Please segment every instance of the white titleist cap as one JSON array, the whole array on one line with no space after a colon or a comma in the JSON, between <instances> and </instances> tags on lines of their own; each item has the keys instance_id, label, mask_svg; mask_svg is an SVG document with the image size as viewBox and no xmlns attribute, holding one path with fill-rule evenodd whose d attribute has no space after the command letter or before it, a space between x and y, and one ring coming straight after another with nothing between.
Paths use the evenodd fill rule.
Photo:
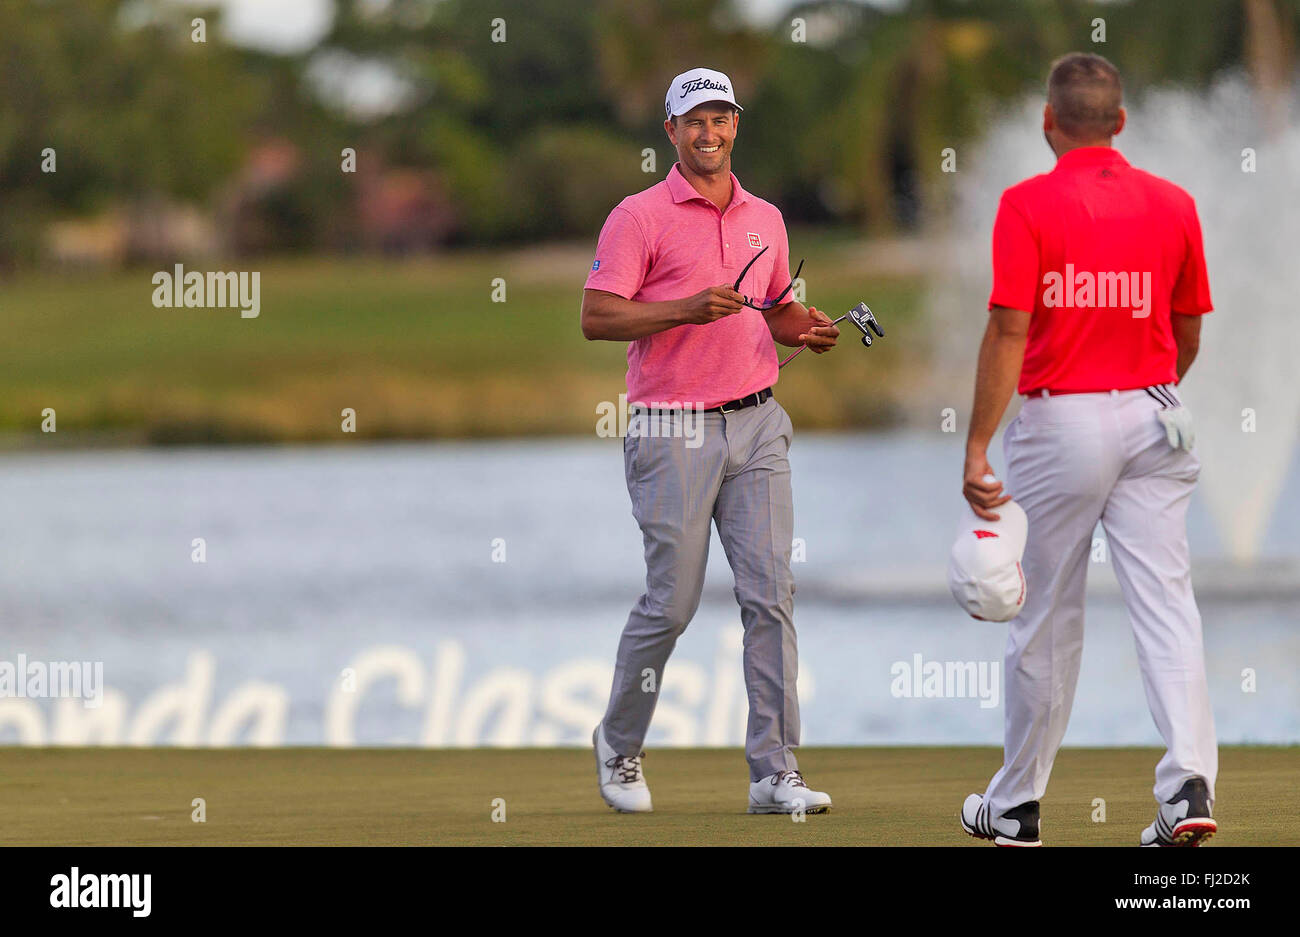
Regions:
<instances>
[{"instance_id":1,"label":"white titleist cap","mask_svg":"<svg viewBox=\"0 0 1300 937\"><path fill-rule=\"evenodd\" d=\"M1001 518L997 521L988 521L977 516L967 503L951 553L948 571L950 588L958 604L971 616L981 620L1001 622L1010 620L1018 614L1025 601L1026 585L1020 563L1027 538L1027 518L1023 509L1012 500L993 509Z\"/></svg>"},{"instance_id":2,"label":"white titleist cap","mask_svg":"<svg viewBox=\"0 0 1300 937\"><path fill-rule=\"evenodd\" d=\"M680 116L700 104L715 101L725 102L743 110L735 100L732 83L729 77L722 72L702 67L697 67L677 75L669 85L665 104L667 117Z\"/></svg>"}]
</instances>

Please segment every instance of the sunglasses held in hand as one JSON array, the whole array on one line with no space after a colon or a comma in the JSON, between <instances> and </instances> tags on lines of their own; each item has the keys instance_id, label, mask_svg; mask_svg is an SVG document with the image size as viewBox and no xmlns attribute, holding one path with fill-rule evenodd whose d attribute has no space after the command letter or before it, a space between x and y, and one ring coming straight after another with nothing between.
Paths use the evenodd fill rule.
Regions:
<instances>
[{"instance_id":1,"label":"sunglasses held in hand","mask_svg":"<svg viewBox=\"0 0 1300 937\"><path fill-rule=\"evenodd\" d=\"M883 338L885 333L868 306L864 303L860 302L844 315L834 320L830 324L835 325L847 318L851 319L856 327L862 332L861 341L864 347L870 347L873 343L872 333ZM756 304L748 297L742 296L742 305L761 311L770 309L781 303L791 290L794 282L799 278L804 261L802 258L790 283L775 299ZM742 270L733 287L736 292L740 292L740 286L745 276L753 265L769 247L763 247ZM779 367L783 367L804 350L808 345L804 345L779 362Z\"/></svg>"},{"instance_id":2,"label":"sunglasses held in hand","mask_svg":"<svg viewBox=\"0 0 1300 937\"><path fill-rule=\"evenodd\" d=\"M773 300L763 300L759 305L748 297L742 296L742 305L756 310L763 311L770 309L780 304L791 290L794 282L799 278L804 261L802 259L791 281L778 297ZM740 292L740 287L744 278L753 265L769 248L766 245L756 254L742 270L733 287L736 292Z\"/></svg>"}]
</instances>

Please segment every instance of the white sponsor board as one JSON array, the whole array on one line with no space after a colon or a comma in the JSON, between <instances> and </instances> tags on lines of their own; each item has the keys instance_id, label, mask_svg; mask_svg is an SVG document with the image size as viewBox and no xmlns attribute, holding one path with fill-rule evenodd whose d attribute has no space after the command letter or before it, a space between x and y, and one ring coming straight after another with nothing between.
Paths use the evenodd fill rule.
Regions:
<instances>
[{"instance_id":1,"label":"white sponsor board","mask_svg":"<svg viewBox=\"0 0 1300 937\"><path fill-rule=\"evenodd\" d=\"M410 647L390 643L368 647L356 654L323 691L316 736L295 733L299 742L339 746L390 744L435 747L552 746L588 735L601 716L613 673L612 662L580 657L532 670L516 666L491 667L471 678L466 646L458 640L444 640L428 660ZM291 690L286 684L260 680L245 680L221 695L215 691L217 659L209 650L191 651L181 674L134 701L109 683L93 710L73 698L55 699L46 705L18 696L0 697L0 737L31 745L74 745L280 746L290 741ZM744 688L740 678L741 635L737 629L719 630L713 669L686 658L672 662L664 681L654 723L660 744L672 746L723 746L743 744L747 712ZM374 707L403 711L403 723L416 729L412 734L379 737L358 732L358 714ZM814 697L806 668L799 678L804 701Z\"/></svg>"},{"instance_id":2,"label":"white sponsor board","mask_svg":"<svg viewBox=\"0 0 1300 937\"><path fill-rule=\"evenodd\" d=\"M541 619L528 629L512 630L481 624L431 639L379 633L374 644L337 629L268 639L251 655L245 642L211 631L200 645L151 633L136 643L103 644L104 682L97 707L76 698L0 697L0 744L152 746L586 746L608 696L619 625ZM803 745L997 745L1001 741L1004 629L971 622L932 607L808 608L800 635L800 690ZM717 604L703 607L667 666L647 747L742 746L747 715L742 665L742 628ZM1207 636L1212 700L1221 741L1285 743L1300 738L1300 712L1285 703L1294 686L1284 648L1296 641L1280 617L1244 633ZM1123 605L1103 599L1092 607L1081 678L1066 745L1157 745L1160 739L1149 720Z\"/></svg>"}]
</instances>

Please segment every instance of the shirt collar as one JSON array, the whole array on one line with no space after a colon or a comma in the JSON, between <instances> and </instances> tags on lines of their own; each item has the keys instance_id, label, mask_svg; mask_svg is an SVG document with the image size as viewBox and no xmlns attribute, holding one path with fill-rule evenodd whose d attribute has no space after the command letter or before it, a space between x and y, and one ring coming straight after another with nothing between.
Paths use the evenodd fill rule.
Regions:
<instances>
[{"instance_id":1,"label":"shirt collar","mask_svg":"<svg viewBox=\"0 0 1300 937\"><path fill-rule=\"evenodd\" d=\"M682 174L679 167L679 163L674 163L667 176L668 188L675 204L694 199L709 200L701 195ZM742 187L734 173L730 173L730 177L732 184L732 198L727 210L731 209L747 200L748 194Z\"/></svg>"},{"instance_id":2,"label":"shirt collar","mask_svg":"<svg viewBox=\"0 0 1300 937\"><path fill-rule=\"evenodd\" d=\"M1085 146L1070 150L1058 158L1056 168L1063 168L1116 165L1128 167L1128 162L1117 149L1107 146Z\"/></svg>"}]
</instances>

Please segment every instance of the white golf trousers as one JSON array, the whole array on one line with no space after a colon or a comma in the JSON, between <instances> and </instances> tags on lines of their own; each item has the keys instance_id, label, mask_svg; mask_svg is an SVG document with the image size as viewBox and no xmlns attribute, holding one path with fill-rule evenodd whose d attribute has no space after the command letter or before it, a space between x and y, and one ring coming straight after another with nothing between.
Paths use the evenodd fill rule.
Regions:
<instances>
[{"instance_id":1,"label":"white golf trousers","mask_svg":"<svg viewBox=\"0 0 1300 937\"><path fill-rule=\"evenodd\" d=\"M1022 803L1042 798L1067 725L1077 684L1083 642L1085 586L1095 525L1101 522L1133 629L1145 693L1153 719L1168 749L1156 767L1155 798L1165 803L1191 775L1204 777L1213 799L1217 768L1217 744L1207 687L1200 617L1191 586L1185 520L1188 502L1200 470L1196 455L1170 447L1156 414L1162 405L1144 390L1029 397L1004 434L1006 489L1028 514L1028 537L1022 565L1027 585L1026 605L1010 625L1005 655L1005 761L984 795L994 817Z\"/></svg>"}]
</instances>

